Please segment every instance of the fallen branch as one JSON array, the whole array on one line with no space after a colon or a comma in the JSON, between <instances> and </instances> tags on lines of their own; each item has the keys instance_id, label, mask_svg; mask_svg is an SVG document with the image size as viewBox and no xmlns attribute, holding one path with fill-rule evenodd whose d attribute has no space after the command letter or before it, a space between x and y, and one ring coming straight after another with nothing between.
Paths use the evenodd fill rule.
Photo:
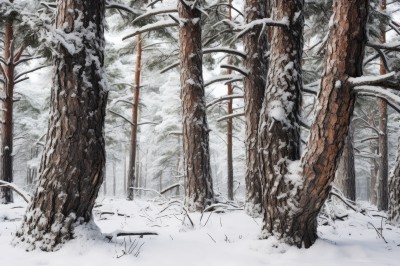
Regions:
<instances>
[{"instance_id":1,"label":"fallen branch","mask_svg":"<svg viewBox=\"0 0 400 266\"><path fill-rule=\"evenodd\" d=\"M105 238L109 239L110 241L114 238L124 236L140 236L140 238L143 238L143 236L154 235L158 235L158 233L156 232L132 232L118 231L114 231L114 232L107 234L105 234Z\"/></svg>"}]
</instances>

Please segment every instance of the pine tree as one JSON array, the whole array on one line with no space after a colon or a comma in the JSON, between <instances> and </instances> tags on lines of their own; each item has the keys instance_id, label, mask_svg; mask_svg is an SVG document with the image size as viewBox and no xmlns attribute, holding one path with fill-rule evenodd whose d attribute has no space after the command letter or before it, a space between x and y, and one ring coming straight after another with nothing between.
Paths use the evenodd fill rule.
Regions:
<instances>
[{"instance_id":1,"label":"pine tree","mask_svg":"<svg viewBox=\"0 0 400 266\"><path fill-rule=\"evenodd\" d=\"M43 250L50 251L57 249L63 243L72 237L74 227L77 223L89 223L92 219L92 209L103 179L103 174L105 159L103 128L107 95L105 75L103 70L104 64L104 21L105 1L97 1L96 5L86 0L70 0L68 1L59 1L57 7L57 16L55 22L56 41L54 65L55 71L53 79L49 125L44 152L41 163L39 184L29 205L21 228L18 232L16 241L27 242L27 249L39 248Z\"/></svg>"}]
</instances>

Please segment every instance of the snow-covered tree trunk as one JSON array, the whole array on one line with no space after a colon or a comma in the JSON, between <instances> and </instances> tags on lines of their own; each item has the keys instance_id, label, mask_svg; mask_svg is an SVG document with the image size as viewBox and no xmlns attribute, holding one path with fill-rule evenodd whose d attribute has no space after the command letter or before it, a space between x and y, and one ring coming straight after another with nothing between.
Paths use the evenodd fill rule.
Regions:
<instances>
[{"instance_id":1,"label":"snow-covered tree trunk","mask_svg":"<svg viewBox=\"0 0 400 266\"><path fill-rule=\"evenodd\" d=\"M140 92L140 81L141 69L142 47L142 43L141 34L137 34L137 53L135 70L134 87L133 97L132 118L131 132L130 147L130 151L128 172L127 191L127 200L133 200L134 194L134 190L131 188L135 187L135 174L137 143L137 132L139 96Z\"/></svg>"},{"instance_id":2,"label":"snow-covered tree trunk","mask_svg":"<svg viewBox=\"0 0 400 266\"><path fill-rule=\"evenodd\" d=\"M267 35L262 30L262 26L260 25L255 27L245 35L243 39L246 53L246 58L244 63L249 74L244 79L244 101L246 128L246 136L245 140L246 148L246 173L245 177L246 191L246 212L252 216L257 216L261 214L262 194L258 160L258 126L261 108L263 101L266 82L267 62L266 55L268 47L267 42ZM266 18L269 13L270 5L270 0L265 1L255 0L245 0L244 12L246 23L250 23L255 20Z\"/></svg>"},{"instance_id":3,"label":"snow-covered tree trunk","mask_svg":"<svg viewBox=\"0 0 400 266\"><path fill-rule=\"evenodd\" d=\"M291 210L292 214L290 220L284 223L288 225L281 230L295 245L308 247L314 243L317 238L317 216L329 194L331 183L334 179L335 173L341 152L345 144L346 137L354 107L355 98L351 86L347 81L349 77L360 77L362 73L362 65L367 38L366 27L368 16L369 0L334 0L333 5L334 12L325 57L323 76L321 82L321 92L319 93L316 117L311 129L307 148L301 161L303 183L297 189L296 202Z\"/></svg>"},{"instance_id":4,"label":"snow-covered tree trunk","mask_svg":"<svg viewBox=\"0 0 400 266\"><path fill-rule=\"evenodd\" d=\"M73 229L77 224L91 221L93 206L103 180L105 164L104 134L103 130L107 95L104 69L104 23L105 1L100 0L95 3L88 0L65 0L58 1L54 35L54 40L57 44L54 65L53 86L51 96L51 102L47 136L41 163L39 184L29 205L21 227L17 233L16 242L26 242L28 250L38 248L47 251L52 251L59 248L61 244L73 237Z\"/></svg>"},{"instance_id":5,"label":"snow-covered tree trunk","mask_svg":"<svg viewBox=\"0 0 400 266\"><path fill-rule=\"evenodd\" d=\"M10 14L8 18L6 18L4 35L4 57L5 61L10 63L7 65L3 65L3 74L5 82L1 95L0 103L1 108L0 134L0 180L12 183L13 181L13 109L14 77L14 57L14 45L14 33L13 31L14 15ZM0 187L0 203L9 203L13 202L13 194L11 189L7 187Z\"/></svg>"},{"instance_id":6,"label":"snow-covered tree trunk","mask_svg":"<svg viewBox=\"0 0 400 266\"><path fill-rule=\"evenodd\" d=\"M366 39L366 26L369 0L335 0L333 4L334 13L327 45L321 89L319 94L316 117L311 129L307 148L300 162L291 162L299 157L299 140L297 122L298 97L301 81L300 73L295 72L300 65L301 49L301 37L303 21L302 14L303 1L288 1L276 0L278 14L285 11L280 15L289 17L290 25L289 29L274 29L271 45L271 57L269 73L273 72L277 63L281 61L284 68L276 76L274 81L280 85L268 91L270 74L267 81L268 85L260 123L260 133L261 154L264 185L264 237L274 236L289 244L309 248L317 238L317 217L322 206L329 194L330 184L334 180L335 172L345 141L354 105L355 97L351 90L351 85L346 81L350 77L358 77L362 75L362 64ZM286 56L278 56L274 53L279 36L284 40ZM273 98L275 91L286 91L280 98ZM276 31L282 31L280 35L275 38ZM291 75L285 74L288 70L292 71Z\"/></svg>"},{"instance_id":7,"label":"snow-covered tree trunk","mask_svg":"<svg viewBox=\"0 0 400 266\"><path fill-rule=\"evenodd\" d=\"M351 200L355 201L356 197L356 193L355 168L354 161L353 138L353 131L351 126L347 135L345 145L342 152L335 175L335 185L340 189L344 196Z\"/></svg>"},{"instance_id":8,"label":"snow-covered tree trunk","mask_svg":"<svg viewBox=\"0 0 400 266\"><path fill-rule=\"evenodd\" d=\"M208 205L213 203L214 199L213 188L211 174L209 147L209 130L206 115L204 89L202 70L202 51L201 28L201 12L197 7L193 7L186 2L182 1L178 1L178 10L179 18L183 23L179 29L180 59L180 72L183 134L184 167L185 181L185 203L189 211L202 211Z\"/></svg>"},{"instance_id":9,"label":"snow-covered tree trunk","mask_svg":"<svg viewBox=\"0 0 400 266\"><path fill-rule=\"evenodd\" d=\"M384 99L378 98L379 129L379 168L378 175L379 189L378 210L388 210L388 175L389 177L388 168L388 139L387 120L388 116L387 111L387 104ZM384 26L381 30L381 43L386 44L386 30ZM380 69L380 74L382 75L386 74L386 71L383 60L381 58ZM386 13L386 0L381 0L381 11Z\"/></svg>"},{"instance_id":10,"label":"snow-covered tree trunk","mask_svg":"<svg viewBox=\"0 0 400 266\"><path fill-rule=\"evenodd\" d=\"M260 117L258 139L260 161L261 181L263 188L263 196L264 218L263 236L267 237L272 234L286 231L286 221L290 222L288 215L292 214L287 208L290 204L292 197L289 193L293 186L287 177L289 173L289 165L300 158L300 132L298 120L301 97L302 76L301 63L303 44L303 29L304 19L302 11L304 2L300 0L277 0L273 13L274 20L281 20L286 17L289 21L289 27L273 27L270 43L270 59L266 83L267 84Z\"/></svg>"},{"instance_id":11,"label":"snow-covered tree trunk","mask_svg":"<svg viewBox=\"0 0 400 266\"><path fill-rule=\"evenodd\" d=\"M395 165L390 174L389 193L388 218L389 222L394 225L399 225L400 223L400 140L399 138L398 150Z\"/></svg>"}]
</instances>

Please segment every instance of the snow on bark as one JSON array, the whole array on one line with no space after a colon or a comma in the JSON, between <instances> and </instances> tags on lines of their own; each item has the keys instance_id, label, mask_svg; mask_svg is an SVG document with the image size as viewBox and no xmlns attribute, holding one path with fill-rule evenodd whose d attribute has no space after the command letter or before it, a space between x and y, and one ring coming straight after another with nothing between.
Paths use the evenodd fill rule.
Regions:
<instances>
[{"instance_id":1,"label":"snow on bark","mask_svg":"<svg viewBox=\"0 0 400 266\"><path fill-rule=\"evenodd\" d=\"M185 185L185 204L189 211L203 211L206 207L214 202L214 197L212 180L211 175L209 143L209 131L206 114L206 109L202 68L202 55L201 24L192 22L196 18L201 18L201 12L196 8L193 9L181 1L178 1L178 8L179 19L187 22L180 26L179 31L180 55L180 73L182 112L183 136L184 163Z\"/></svg>"},{"instance_id":2,"label":"snow on bark","mask_svg":"<svg viewBox=\"0 0 400 266\"><path fill-rule=\"evenodd\" d=\"M264 223L262 237L266 238L274 234L278 238L285 235L285 221L291 222L291 216L295 205L294 198L298 182L296 161L300 159L300 131L298 119L301 98L300 94L302 83L301 61L303 44L303 30L304 18L302 14L303 0L292 0L288 1L278 0L272 17L276 20L289 16L290 25L288 28L278 27L272 29L270 57L264 100L262 107L258 130L259 162L263 192Z\"/></svg>"},{"instance_id":3,"label":"snow on bark","mask_svg":"<svg viewBox=\"0 0 400 266\"><path fill-rule=\"evenodd\" d=\"M268 50L268 39L266 34L263 34L263 26L255 23L243 37L246 55L244 65L248 71L248 75L244 77L244 102L246 129L245 133L246 157L246 173L245 177L246 191L246 201L245 208L247 213L253 217L258 216L262 213L261 203L262 193L260 178L258 155L258 126L261 108L263 101L266 83L267 61L266 54ZM263 1L255 0L246 0L244 10L246 23L251 23L257 20L266 18L269 14L270 8L270 0L266 5Z\"/></svg>"},{"instance_id":4,"label":"snow on bark","mask_svg":"<svg viewBox=\"0 0 400 266\"><path fill-rule=\"evenodd\" d=\"M57 52L54 61L54 71L49 123L45 147L41 162L39 184L29 205L22 225L17 234L15 242L25 245L28 251L37 248L47 251L57 250L64 242L73 237L75 227L80 224L90 222L92 218L92 209L103 179L105 159L103 128L107 95L107 84L104 71L104 15L105 1L97 1L95 6L91 1L77 0L58 1L58 6L54 32L55 48Z\"/></svg>"}]
</instances>

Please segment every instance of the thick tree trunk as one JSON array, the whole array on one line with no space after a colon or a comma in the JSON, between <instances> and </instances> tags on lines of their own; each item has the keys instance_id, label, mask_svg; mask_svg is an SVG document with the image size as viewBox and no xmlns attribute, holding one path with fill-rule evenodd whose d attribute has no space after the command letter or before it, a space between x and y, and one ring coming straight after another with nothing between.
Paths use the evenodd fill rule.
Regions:
<instances>
[{"instance_id":1,"label":"thick tree trunk","mask_svg":"<svg viewBox=\"0 0 400 266\"><path fill-rule=\"evenodd\" d=\"M189 211L202 211L208 205L214 202L213 188L211 174L209 147L209 130L206 116L202 67L201 13L198 9L187 5L182 1L178 1L178 10L179 18L186 22L181 25L179 31L180 53L180 73L181 91L183 134L184 167L185 181L185 203Z\"/></svg>"},{"instance_id":2,"label":"thick tree trunk","mask_svg":"<svg viewBox=\"0 0 400 266\"><path fill-rule=\"evenodd\" d=\"M244 101L246 128L246 135L245 139L246 151L246 174L245 178L246 190L246 212L252 216L257 216L261 214L262 210L261 206L262 202L262 193L258 160L258 124L263 101L266 83L267 63L266 55L268 47L266 34L262 30L262 26L256 26L250 32L245 35L243 40L245 45L246 57L244 64L249 72L248 76L244 78ZM270 0L265 1L255 0L246 0L244 9L246 23L250 23L255 20L266 18L269 13L270 8L269 4Z\"/></svg>"},{"instance_id":3,"label":"thick tree trunk","mask_svg":"<svg viewBox=\"0 0 400 266\"><path fill-rule=\"evenodd\" d=\"M400 137L399 139L398 150L395 165L390 174L389 192L388 220L391 224L396 225L400 225Z\"/></svg>"},{"instance_id":4,"label":"thick tree trunk","mask_svg":"<svg viewBox=\"0 0 400 266\"><path fill-rule=\"evenodd\" d=\"M388 146L387 123L387 104L385 100L378 98L379 127L379 165L379 174L378 178L379 182L379 191L378 210L388 210L388 197L389 199L388 190L388 175L389 177L388 168ZM383 27L381 30L381 43L386 43L386 29ZM381 60L380 67L380 74L382 75L386 74L386 69L385 69L383 60ZM381 0L381 11L386 13L386 0Z\"/></svg>"},{"instance_id":5,"label":"thick tree trunk","mask_svg":"<svg viewBox=\"0 0 400 266\"><path fill-rule=\"evenodd\" d=\"M274 20L280 20L286 17L289 19L289 27L274 27L270 41L270 58L266 84L267 84L259 123L258 143L260 152L260 159L261 181L263 188L263 201L264 215L263 238L274 234L278 237L285 235L288 226L285 222L291 223L289 209L291 205L292 196L290 192L294 186L288 177L290 169L290 164L300 158L300 133L298 120L301 97L302 76L301 63L303 43L303 29L304 19L302 11L304 2L300 0L276 0L273 16Z\"/></svg>"},{"instance_id":6,"label":"thick tree trunk","mask_svg":"<svg viewBox=\"0 0 400 266\"><path fill-rule=\"evenodd\" d=\"M140 88L141 59L142 57L142 41L140 32L137 36L137 54L135 70L134 91L133 101L132 116L131 134L130 147L130 153L128 170L127 197L128 200L133 200L134 196L134 191L131 187L135 187L135 171L136 161L137 139L137 131L138 111Z\"/></svg>"},{"instance_id":7,"label":"thick tree trunk","mask_svg":"<svg viewBox=\"0 0 400 266\"><path fill-rule=\"evenodd\" d=\"M334 15L327 46L323 76L321 83L321 91L318 97L318 106L315 120L311 128L307 148L301 162L303 182L297 190L295 209L291 209L291 219L285 222L285 226L281 229L288 241L297 245L308 247L312 245L317 238L317 217L322 206L329 195L330 185L333 180L341 152L345 144L346 137L354 107L355 97L347 80L350 77L358 77L362 75L362 64L365 46L367 39L366 27L368 16L369 0L335 0L333 4Z\"/></svg>"},{"instance_id":8,"label":"thick tree trunk","mask_svg":"<svg viewBox=\"0 0 400 266\"><path fill-rule=\"evenodd\" d=\"M6 20L5 27L4 50L4 58L6 62L10 62L10 64L3 66L5 76L4 79L9 81L4 84L0 102L1 104L0 138L0 180L12 183L13 181L13 103L14 81L14 58L12 58L14 51L12 44L14 40L13 33L13 25L14 19L12 14ZM13 194L11 189L7 187L0 187L0 203L13 203Z\"/></svg>"},{"instance_id":9,"label":"thick tree trunk","mask_svg":"<svg viewBox=\"0 0 400 266\"><path fill-rule=\"evenodd\" d=\"M67 0L59 1L55 24L58 34L55 38L57 42L57 51L55 55L53 84L47 137L41 163L39 184L29 205L21 228L17 233L17 241L26 242L28 250L38 248L47 251L58 249L62 243L73 237L73 230L77 223L85 223L92 220L92 210L101 185L103 180L105 163L105 148L103 132L107 95L104 69L104 21L105 1L96 1L95 6L92 1L84 0Z\"/></svg>"},{"instance_id":10,"label":"thick tree trunk","mask_svg":"<svg viewBox=\"0 0 400 266\"><path fill-rule=\"evenodd\" d=\"M347 135L345 145L336 171L335 180L335 185L343 192L344 196L353 201L357 200L356 199L356 193L355 170L354 160L353 139L353 130L351 125L349 131Z\"/></svg>"}]
</instances>

